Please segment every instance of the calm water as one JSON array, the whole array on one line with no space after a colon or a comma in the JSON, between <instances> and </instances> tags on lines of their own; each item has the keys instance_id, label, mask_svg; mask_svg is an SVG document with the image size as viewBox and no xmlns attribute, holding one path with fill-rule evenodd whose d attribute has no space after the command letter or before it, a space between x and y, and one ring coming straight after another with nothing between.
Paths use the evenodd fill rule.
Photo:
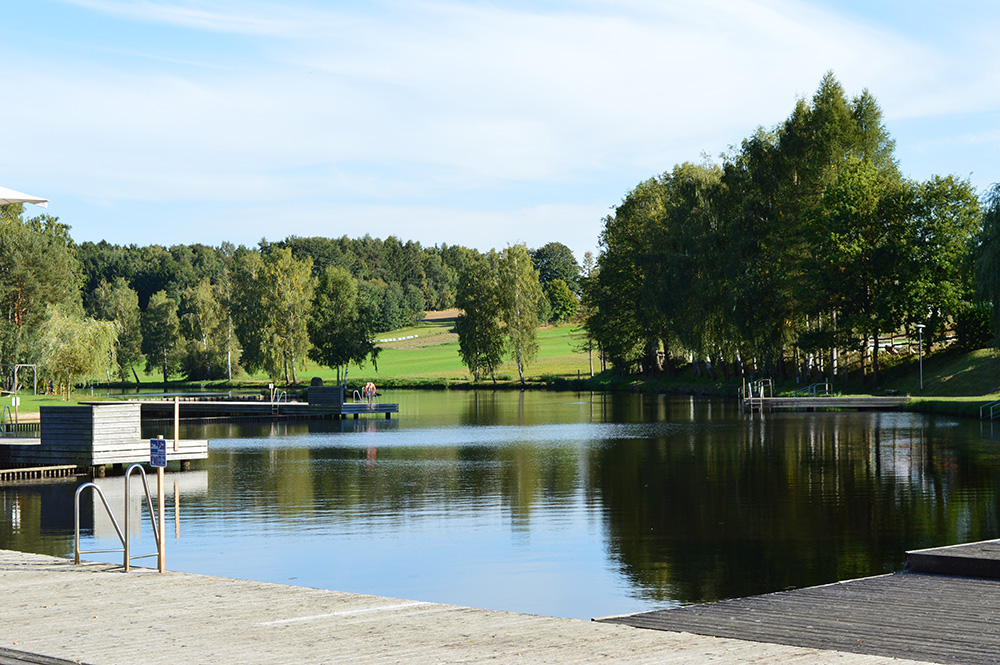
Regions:
<instances>
[{"instance_id":1,"label":"calm water","mask_svg":"<svg viewBox=\"0 0 1000 665\"><path fill-rule=\"evenodd\" d=\"M774 591L899 570L907 549L998 537L999 445L975 422L902 414L855 413L743 415L734 402L628 395L399 391L383 398L401 403L399 419L181 428L183 437L211 439L211 457L189 473L167 473L168 569L548 615L587 618ZM0 488L0 547L72 557L72 498L75 482ZM113 528L84 500L85 550L114 547ZM133 552L154 551L148 522L134 529ZM104 491L121 502L121 478L101 479ZM104 554L84 558L120 562L120 555Z\"/></svg>"}]
</instances>

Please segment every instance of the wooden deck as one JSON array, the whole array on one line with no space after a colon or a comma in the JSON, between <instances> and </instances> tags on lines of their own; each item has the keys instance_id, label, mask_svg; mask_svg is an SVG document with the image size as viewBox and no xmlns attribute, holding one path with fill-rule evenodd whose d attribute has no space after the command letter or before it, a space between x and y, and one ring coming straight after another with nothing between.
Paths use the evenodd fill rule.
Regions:
<instances>
[{"instance_id":1,"label":"wooden deck","mask_svg":"<svg viewBox=\"0 0 1000 665\"><path fill-rule=\"evenodd\" d=\"M109 464L126 464L149 461L149 440L141 437L140 404L127 402L102 402L71 406L44 406L40 407L41 425L39 438L0 437L0 466L12 469L24 467L52 467L70 465L93 468L98 471ZM167 447L167 460L184 463L208 457L208 440L179 440L175 449L172 440Z\"/></svg>"},{"instance_id":2,"label":"wooden deck","mask_svg":"<svg viewBox=\"0 0 1000 665\"><path fill-rule=\"evenodd\" d=\"M397 403L376 403L370 408L367 403L346 402L342 404L312 404L297 401L287 402L277 402L249 400L192 400L179 402L180 417L186 419L194 418L257 417L298 418L324 418L369 415L384 415L388 417L400 411ZM143 420L173 417L173 401L157 400L144 400L140 402Z\"/></svg>"},{"instance_id":3,"label":"wooden deck","mask_svg":"<svg viewBox=\"0 0 1000 665\"><path fill-rule=\"evenodd\" d=\"M511 613L450 605L171 572L161 575L144 568L125 575L117 565L85 564L76 567L68 559L0 550L0 648L16 650L14 663L57 664L50 660L26 660L34 655L100 665L279 664L400 664L483 663L648 665L706 663L760 665L791 663L798 665L909 665L915 662L742 640L636 629L621 625ZM350 565L334 556L330 565Z\"/></svg>"},{"instance_id":4,"label":"wooden deck","mask_svg":"<svg viewBox=\"0 0 1000 665\"><path fill-rule=\"evenodd\" d=\"M1000 540L990 540L973 543L911 551L907 552L906 569L911 572L995 579L1000 579Z\"/></svg>"},{"instance_id":5,"label":"wooden deck","mask_svg":"<svg viewBox=\"0 0 1000 665\"><path fill-rule=\"evenodd\" d=\"M775 411L780 410L804 410L809 411L834 409L839 410L877 410L881 411L901 409L909 399L908 397L890 396L883 397L865 396L830 397L819 396L817 397L781 397L745 398L743 402L744 410L751 411L751 401L753 410Z\"/></svg>"},{"instance_id":6,"label":"wooden deck","mask_svg":"<svg viewBox=\"0 0 1000 665\"><path fill-rule=\"evenodd\" d=\"M760 596L605 619L600 621L667 631L680 631L709 636L734 638L871 655L896 657L936 663L962 665L1000 663L1000 581L909 573L888 575Z\"/></svg>"}]
</instances>

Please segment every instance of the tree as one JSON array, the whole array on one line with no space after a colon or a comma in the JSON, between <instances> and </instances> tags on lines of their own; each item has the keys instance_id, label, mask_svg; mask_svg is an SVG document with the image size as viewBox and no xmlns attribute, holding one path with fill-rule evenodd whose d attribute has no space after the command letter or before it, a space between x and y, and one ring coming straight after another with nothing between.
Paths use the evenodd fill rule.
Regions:
<instances>
[{"instance_id":1,"label":"tree","mask_svg":"<svg viewBox=\"0 0 1000 665\"><path fill-rule=\"evenodd\" d=\"M263 369L273 380L283 375L286 382L297 383L297 368L307 355L309 342L307 327L313 288L310 259L299 260L294 258L290 248L272 247L262 256L248 250L237 251L233 263L233 281L241 286L233 296L232 314L237 334L243 346L243 359L249 370Z\"/></svg>"},{"instance_id":2,"label":"tree","mask_svg":"<svg viewBox=\"0 0 1000 665\"><path fill-rule=\"evenodd\" d=\"M504 329L501 319L500 288L496 266L498 258L492 250L488 255L470 262L460 271L455 304L462 311L456 319L455 328L459 338L459 352L465 365L473 375L473 379L478 382L481 376L488 374L495 381L495 374L502 361L505 349Z\"/></svg>"},{"instance_id":3,"label":"tree","mask_svg":"<svg viewBox=\"0 0 1000 665\"><path fill-rule=\"evenodd\" d=\"M874 341L872 365L874 380L878 381L879 332L897 328L907 311L911 311L911 278L916 274L918 257L914 254L915 235L913 225L913 187L869 162L857 161L843 168L824 195L814 225L816 231L815 252L821 275L815 287L823 290L842 318L844 325L862 334L862 350L867 349L867 340Z\"/></svg>"},{"instance_id":4,"label":"tree","mask_svg":"<svg viewBox=\"0 0 1000 665\"><path fill-rule=\"evenodd\" d=\"M212 284L206 276L196 284L182 290L180 296L179 316L180 332L187 341L187 347L182 363L187 379L216 379L229 374L232 348L228 313L225 308L226 297L222 286Z\"/></svg>"},{"instance_id":5,"label":"tree","mask_svg":"<svg viewBox=\"0 0 1000 665\"><path fill-rule=\"evenodd\" d=\"M119 329L115 348L116 372L119 380L126 381L130 371L138 385L140 381L134 365L142 359L141 312L139 308L137 293L130 288L123 277L116 277L113 283L102 281L89 299L89 310L96 319L115 322Z\"/></svg>"},{"instance_id":6,"label":"tree","mask_svg":"<svg viewBox=\"0 0 1000 665\"><path fill-rule=\"evenodd\" d=\"M179 334L178 304L167 295L166 291L161 290L153 294L142 317L142 332L146 365L145 372L149 374L156 369L161 369L164 383L168 382L170 374L180 369Z\"/></svg>"},{"instance_id":7,"label":"tree","mask_svg":"<svg viewBox=\"0 0 1000 665\"><path fill-rule=\"evenodd\" d=\"M976 296L990 307L992 327L996 338L1000 340L1000 184L994 184L985 195L981 226L974 249L974 261L976 281Z\"/></svg>"},{"instance_id":8,"label":"tree","mask_svg":"<svg viewBox=\"0 0 1000 665\"><path fill-rule=\"evenodd\" d=\"M46 215L24 219L22 205L0 206L0 363L15 363L38 359L37 342L50 305L59 305L68 308L78 307L80 302L80 268L72 249L69 227Z\"/></svg>"},{"instance_id":9,"label":"tree","mask_svg":"<svg viewBox=\"0 0 1000 665\"><path fill-rule=\"evenodd\" d=\"M576 313L578 306L578 302L576 297L565 282L560 279L555 279L544 286L543 290L550 305L550 316L552 321L559 322L569 321Z\"/></svg>"},{"instance_id":10,"label":"tree","mask_svg":"<svg viewBox=\"0 0 1000 665\"><path fill-rule=\"evenodd\" d=\"M536 334L539 323L538 317L539 301L543 296L538 278L538 272L534 267L525 245L517 244L508 247L502 252L498 264L500 318L503 322L508 346L516 363L521 384L525 384L524 369L535 357L538 348Z\"/></svg>"},{"instance_id":11,"label":"tree","mask_svg":"<svg viewBox=\"0 0 1000 665\"><path fill-rule=\"evenodd\" d=\"M119 325L113 321L101 321L84 317L81 311L50 304L47 311L48 315L40 341L41 370L59 384L66 387L65 397L68 401L73 384L82 378L98 377L106 373L109 367L115 364L115 348Z\"/></svg>"},{"instance_id":12,"label":"tree","mask_svg":"<svg viewBox=\"0 0 1000 665\"><path fill-rule=\"evenodd\" d=\"M574 294L578 293L579 287L580 267L570 249L564 244L557 242L551 242L530 252L531 259L539 275L539 281L543 287L554 280L559 279L565 282Z\"/></svg>"},{"instance_id":13,"label":"tree","mask_svg":"<svg viewBox=\"0 0 1000 665\"><path fill-rule=\"evenodd\" d=\"M369 357L376 366L379 349L374 342L374 313L360 301L357 282L346 269L329 266L320 276L314 292L312 304L312 316L307 325L308 334L312 345L308 355L312 360L336 370L338 384L343 385L346 381L348 366L353 362L361 368Z\"/></svg>"}]
</instances>

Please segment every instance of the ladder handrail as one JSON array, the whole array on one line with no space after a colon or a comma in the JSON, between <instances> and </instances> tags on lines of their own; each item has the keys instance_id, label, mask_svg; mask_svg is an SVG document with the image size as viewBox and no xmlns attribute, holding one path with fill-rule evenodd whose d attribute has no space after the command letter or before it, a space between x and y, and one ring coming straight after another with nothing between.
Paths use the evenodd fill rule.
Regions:
<instances>
[{"instance_id":1,"label":"ladder handrail","mask_svg":"<svg viewBox=\"0 0 1000 665\"><path fill-rule=\"evenodd\" d=\"M789 396L801 396L806 395L815 397L820 391L820 387L822 387L822 392L826 394L830 393L830 382L818 382L792 392Z\"/></svg>"},{"instance_id":2,"label":"ladder handrail","mask_svg":"<svg viewBox=\"0 0 1000 665\"><path fill-rule=\"evenodd\" d=\"M123 567L125 572L129 572L131 560L159 555L160 549L160 534L156 524L156 515L152 503L145 471L141 464L133 464L128 469L125 476L124 534L101 488L95 482L87 482L77 488L74 498L74 564L80 564L80 554L123 552ZM88 488L93 488L101 499L105 509L113 524L117 535L122 544L122 548L84 551L80 549L80 497L83 491ZM147 505L154 534L154 539L157 545L157 553L133 556L130 555L129 517L130 477L137 468L140 472L147 501Z\"/></svg>"},{"instance_id":3,"label":"ladder handrail","mask_svg":"<svg viewBox=\"0 0 1000 665\"><path fill-rule=\"evenodd\" d=\"M109 552L125 552L125 538L110 506L101 488L95 483L91 481L84 484L77 488L74 499L74 560L75 564L80 564L80 554L100 553ZM106 511L114 526L119 539L122 543L122 549L98 550L84 551L80 549L80 522L79 515L80 495L86 488L93 488L101 499Z\"/></svg>"},{"instance_id":4,"label":"ladder handrail","mask_svg":"<svg viewBox=\"0 0 1000 665\"><path fill-rule=\"evenodd\" d=\"M984 419L983 410L989 408L990 419L992 420L995 416L994 417L994 412L997 406L1000 406L1000 400L996 400L983 405L982 405L980 409L980 420Z\"/></svg>"},{"instance_id":5,"label":"ladder handrail","mask_svg":"<svg viewBox=\"0 0 1000 665\"><path fill-rule=\"evenodd\" d=\"M126 537L124 543L124 564L125 572L129 571L131 559L146 558L153 556L159 556L160 548L160 535L156 520L157 516L152 503L145 471L141 464L133 464L127 469L125 477L125 511L124 520ZM147 507L155 542L157 546L157 552L153 554L130 556L129 520L129 513L128 509L130 494L130 485L131 475L136 469L140 472L147 503Z\"/></svg>"}]
</instances>

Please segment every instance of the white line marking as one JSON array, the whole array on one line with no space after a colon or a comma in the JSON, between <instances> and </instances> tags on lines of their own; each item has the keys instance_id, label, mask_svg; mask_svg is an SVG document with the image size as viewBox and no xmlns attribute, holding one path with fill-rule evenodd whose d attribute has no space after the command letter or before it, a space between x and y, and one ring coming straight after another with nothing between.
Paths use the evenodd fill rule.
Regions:
<instances>
[{"instance_id":1,"label":"white line marking","mask_svg":"<svg viewBox=\"0 0 1000 665\"><path fill-rule=\"evenodd\" d=\"M370 613L391 611L429 605L433 605L433 603L419 601L352 610L346 610L321 614L264 622L260 623L261 626L278 625L307 621L348 616L360 615Z\"/></svg>"}]
</instances>

